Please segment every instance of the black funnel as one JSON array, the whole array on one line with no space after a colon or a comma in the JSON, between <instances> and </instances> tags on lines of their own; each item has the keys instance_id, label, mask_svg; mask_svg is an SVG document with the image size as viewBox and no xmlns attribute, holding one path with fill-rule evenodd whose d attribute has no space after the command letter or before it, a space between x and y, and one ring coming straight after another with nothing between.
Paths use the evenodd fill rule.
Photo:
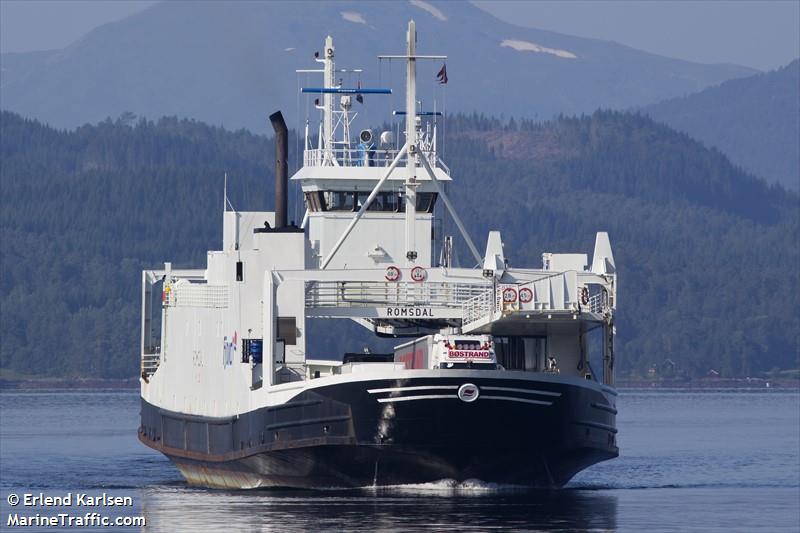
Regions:
<instances>
[{"instance_id":1,"label":"black funnel","mask_svg":"<svg viewBox=\"0 0 800 533\"><path fill-rule=\"evenodd\" d=\"M287 226L288 181L288 132L287 127L281 112L277 111L269 116L273 128L275 132L275 228L282 228Z\"/></svg>"}]
</instances>

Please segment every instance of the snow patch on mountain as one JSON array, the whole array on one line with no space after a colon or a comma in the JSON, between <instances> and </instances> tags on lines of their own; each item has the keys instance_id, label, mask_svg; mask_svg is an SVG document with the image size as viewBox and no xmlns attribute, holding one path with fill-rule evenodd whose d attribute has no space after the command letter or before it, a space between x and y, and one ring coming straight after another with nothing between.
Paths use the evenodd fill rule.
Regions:
<instances>
[{"instance_id":1,"label":"snow patch on mountain","mask_svg":"<svg viewBox=\"0 0 800 533\"><path fill-rule=\"evenodd\" d=\"M505 39L500 44L501 47L507 47L519 51L526 51L549 54L563 58L574 59L578 57L569 51L545 47L528 41Z\"/></svg>"},{"instance_id":2,"label":"snow patch on mountain","mask_svg":"<svg viewBox=\"0 0 800 533\"><path fill-rule=\"evenodd\" d=\"M342 11L340 13L342 18L347 21L355 23L364 24L366 25L367 23L362 14L352 11Z\"/></svg>"},{"instance_id":3,"label":"snow patch on mountain","mask_svg":"<svg viewBox=\"0 0 800 533\"><path fill-rule=\"evenodd\" d=\"M410 4L426 11L436 18L442 21L446 21L448 19L441 10L430 4L422 0L410 0Z\"/></svg>"}]
</instances>

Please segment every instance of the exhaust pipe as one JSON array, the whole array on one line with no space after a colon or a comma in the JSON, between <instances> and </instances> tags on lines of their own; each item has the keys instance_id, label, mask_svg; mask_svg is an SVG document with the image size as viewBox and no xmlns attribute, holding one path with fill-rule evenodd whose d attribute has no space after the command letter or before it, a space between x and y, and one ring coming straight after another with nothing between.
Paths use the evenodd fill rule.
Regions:
<instances>
[{"instance_id":1,"label":"exhaust pipe","mask_svg":"<svg viewBox=\"0 0 800 533\"><path fill-rule=\"evenodd\" d=\"M287 226L288 181L288 132L287 127L281 112L277 111L269 116L273 128L275 133L275 228L283 228Z\"/></svg>"}]
</instances>

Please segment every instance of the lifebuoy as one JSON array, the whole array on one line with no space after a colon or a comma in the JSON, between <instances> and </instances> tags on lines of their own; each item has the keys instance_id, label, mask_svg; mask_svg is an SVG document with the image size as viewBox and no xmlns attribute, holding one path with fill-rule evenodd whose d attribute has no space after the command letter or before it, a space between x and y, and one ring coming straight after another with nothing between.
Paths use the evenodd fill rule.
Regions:
<instances>
[{"instance_id":1,"label":"lifebuoy","mask_svg":"<svg viewBox=\"0 0 800 533\"><path fill-rule=\"evenodd\" d=\"M581 302L584 306L588 304L590 299L589 297L589 293L588 288L584 287L581 290Z\"/></svg>"}]
</instances>

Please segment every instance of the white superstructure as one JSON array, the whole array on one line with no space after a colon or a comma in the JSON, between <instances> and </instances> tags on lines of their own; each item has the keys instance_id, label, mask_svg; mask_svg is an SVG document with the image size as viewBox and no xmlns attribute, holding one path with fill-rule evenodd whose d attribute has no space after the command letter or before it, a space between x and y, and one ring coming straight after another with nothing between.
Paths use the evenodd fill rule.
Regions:
<instances>
[{"instance_id":1,"label":"white superstructure","mask_svg":"<svg viewBox=\"0 0 800 533\"><path fill-rule=\"evenodd\" d=\"M398 140L389 132L362 131L351 141L352 98L371 90L337 86L333 38L327 37L321 58L323 86L309 91L321 94L321 124L316 144L307 132L302 167L291 177L301 185L307 210L301 227L277 225L273 212L223 212L223 249L209 252L205 269L175 270L167 262L162 269L142 272L142 398L168 411L211 417L227 417L284 402L302 390L338 381L401 376L408 372L423 372L394 361L342 363L342 353L310 352L305 319L311 317L352 320L379 334L406 337L397 343L428 335L481 337L492 341L491 360L507 371L554 373L613 384L613 313L616 307L616 267L607 234L598 232L592 260L585 254L544 253L542 268L519 268L508 264L499 231L490 231L482 255L467 233L443 185L451 181L450 172L437 153L437 131L431 114L418 114L415 90L417 60L444 57L417 55L414 22L409 23L406 55L382 57L403 60L407 66L405 132ZM433 239L434 216L445 210L463 236L474 268L456 268L449 262L451 238ZM604 368L591 370L589 363L589 333L597 330ZM445 364L429 371L446 372Z\"/></svg>"}]
</instances>

